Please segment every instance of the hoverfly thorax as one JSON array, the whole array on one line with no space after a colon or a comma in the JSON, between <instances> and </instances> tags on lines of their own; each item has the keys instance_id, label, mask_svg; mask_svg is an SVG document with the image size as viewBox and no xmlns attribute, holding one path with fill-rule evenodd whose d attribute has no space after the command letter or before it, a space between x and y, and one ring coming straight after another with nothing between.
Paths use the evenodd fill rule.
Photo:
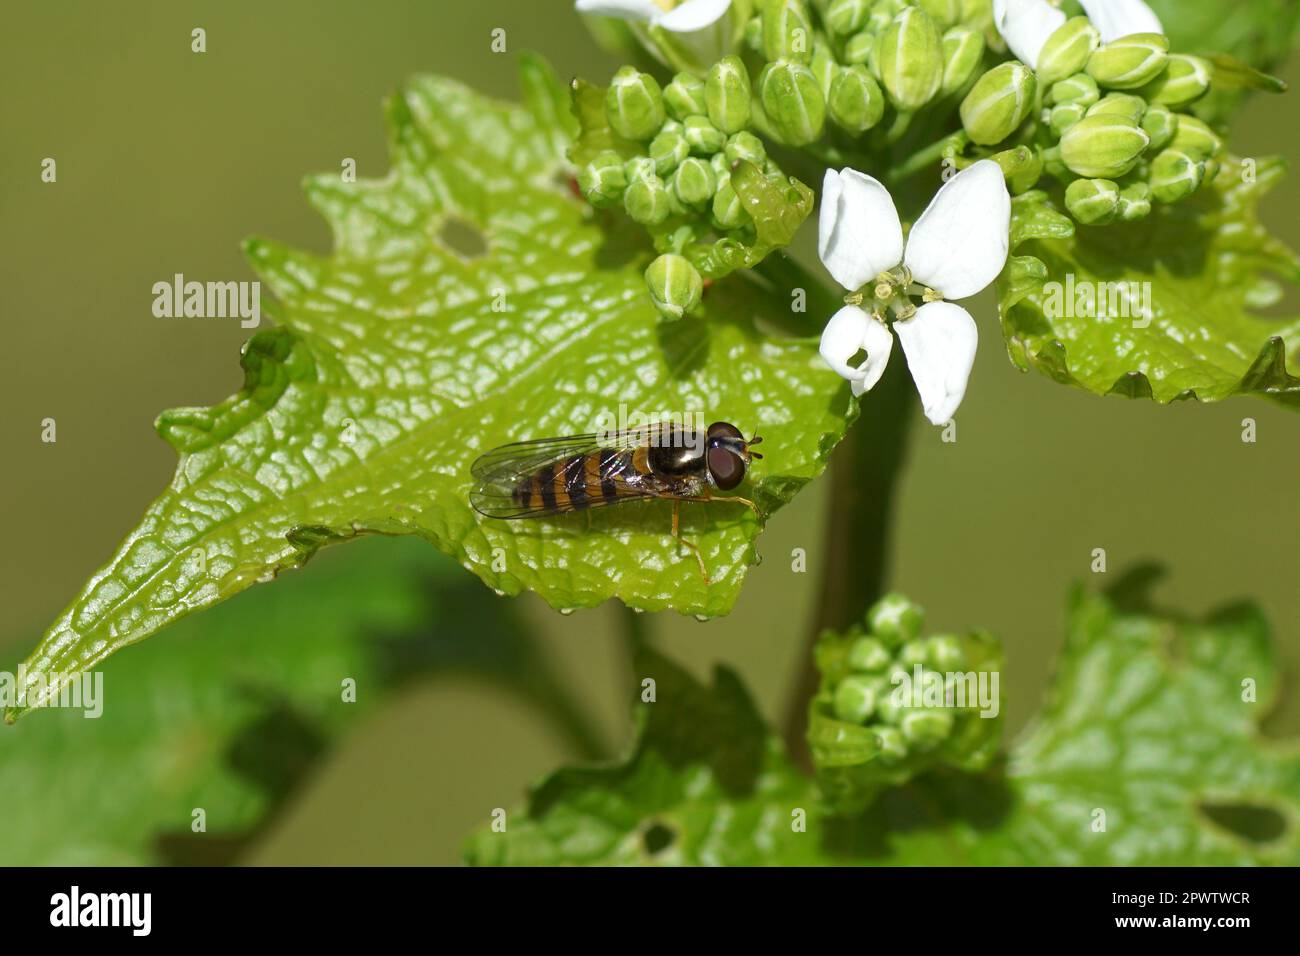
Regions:
<instances>
[{"instance_id":1,"label":"hoverfly thorax","mask_svg":"<svg viewBox=\"0 0 1300 956\"><path fill-rule=\"evenodd\" d=\"M762 455L751 451L749 447L762 441L757 434L747 442L738 428L728 422L716 422L708 427L705 448L705 457L710 478L720 490L732 490L742 482L752 458L762 459Z\"/></svg>"}]
</instances>

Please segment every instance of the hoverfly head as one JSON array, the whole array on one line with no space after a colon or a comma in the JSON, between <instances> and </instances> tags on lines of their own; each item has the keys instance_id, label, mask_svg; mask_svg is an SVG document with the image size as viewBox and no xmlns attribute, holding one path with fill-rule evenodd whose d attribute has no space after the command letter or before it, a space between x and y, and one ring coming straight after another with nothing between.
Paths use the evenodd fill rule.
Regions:
<instances>
[{"instance_id":1,"label":"hoverfly head","mask_svg":"<svg viewBox=\"0 0 1300 956\"><path fill-rule=\"evenodd\" d=\"M715 422L707 428L706 461L712 481L722 490L731 490L738 486L743 479L751 458L762 458L760 454L750 452L750 446L760 439L746 441L738 428L727 422Z\"/></svg>"}]
</instances>

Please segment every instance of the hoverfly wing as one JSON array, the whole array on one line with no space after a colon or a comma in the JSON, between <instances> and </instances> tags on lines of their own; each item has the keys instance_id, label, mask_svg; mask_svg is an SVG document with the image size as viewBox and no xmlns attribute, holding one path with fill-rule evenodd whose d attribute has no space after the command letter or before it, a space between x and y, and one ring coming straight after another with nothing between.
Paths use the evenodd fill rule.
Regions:
<instances>
[{"instance_id":1,"label":"hoverfly wing","mask_svg":"<svg viewBox=\"0 0 1300 956\"><path fill-rule=\"evenodd\" d=\"M543 465L577 454L589 453L601 447L598 434L589 434L548 438L511 443L496 447L478 457L471 466L471 474L478 482L507 480L525 476Z\"/></svg>"}]
</instances>

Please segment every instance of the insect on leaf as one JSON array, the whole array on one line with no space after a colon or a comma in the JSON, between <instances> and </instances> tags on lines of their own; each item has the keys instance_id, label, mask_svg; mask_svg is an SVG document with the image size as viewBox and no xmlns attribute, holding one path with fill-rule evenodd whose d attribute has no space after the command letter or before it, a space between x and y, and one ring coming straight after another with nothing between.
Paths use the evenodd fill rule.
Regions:
<instances>
[{"instance_id":1,"label":"insect on leaf","mask_svg":"<svg viewBox=\"0 0 1300 956\"><path fill-rule=\"evenodd\" d=\"M335 250L323 258L260 238L246 244L249 261L280 300L269 312L276 325L255 334L242 352L245 386L216 407L166 411L156 427L181 455L174 479L118 550L55 622L27 662L29 676L71 675L176 620L304 563L321 546L368 533L420 535L505 595L532 589L558 609L591 606L613 597L640 609L718 616L730 610L755 550L760 523L744 506L684 505L682 534L697 544L714 582L706 586L694 557L670 538L671 506L658 501L541 521L492 521L470 509L471 463L484 450L512 441L601 430L599 423L622 414L696 416L763 430L767 458L739 491L771 513L820 472L851 418L849 393L807 340L776 339L758 330L791 318L784 304L741 275L711 287L699 320L662 327L641 276L654 251L616 231L573 194L562 148L573 120L556 106L566 94L541 60L524 59L525 87L534 110L485 98L449 79L417 78L387 102L392 170L381 180L345 183L336 175L308 179L307 195L334 228Z\"/></svg>"}]
</instances>

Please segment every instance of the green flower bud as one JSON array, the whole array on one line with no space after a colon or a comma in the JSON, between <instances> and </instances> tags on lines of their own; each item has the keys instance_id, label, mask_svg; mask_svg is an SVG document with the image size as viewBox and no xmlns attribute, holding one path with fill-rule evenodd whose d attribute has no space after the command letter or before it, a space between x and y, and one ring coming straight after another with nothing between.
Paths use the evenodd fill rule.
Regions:
<instances>
[{"instance_id":1,"label":"green flower bud","mask_svg":"<svg viewBox=\"0 0 1300 956\"><path fill-rule=\"evenodd\" d=\"M1138 33L1118 38L1094 51L1088 60L1086 70L1101 86L1113 89L1135 89L1145 85L1158 77L1164 70L1168 61L1168 40L1163 34L1149 33Z\"/></svg>"},{"instance_id":2,"label":"green flower bud","mask_svg":"<svg viewBox=\"0 0 1300 956\"><path fill-rule=\"evenodd\" d=\"M927 709L910 711L902 717L900 729L905 740L919 748L927 749L941 743L952 731L954 720L953 714L946 710Z\"/></svg>"},{"instance_id":3,"label":"green flower bud","mask_svg":"<svg viewBox=\"0 0 1300 956\"><path fill-rule=\"evenodd\" d=\"M708 116L713 125L724 133L730 134L745 128L749 121L751 109L751 91L749 77L741 60L733 55L721 60L710 69L706 83L705 96Z\"/></svg>"},{"instance_id":4,"label":"green flower bud","mask_svg":"<svg viewBox=\"0 0 1300 956\"><path fill-rule=\"evenodd\" d=\"M1049 124L1058 137L1085 116L1086 109L1082 104L1075 102L1056 105L1052 108L1049 115Z\"/></svg>"},{"instance_id":5,"label":"green flower bud","mask_svg":"<svg viewBox=\"0 0 1300 956\"><path fill-rule=\"evenodd\" d=\"M1179 117L1163 105L1149 105L1140 125L1151 139L1147 152L1151 154L1160 152L1172 142L1180 124Z\"/></svg>"},{"instance_id":6,"label":"green flower bud","mask_svg":"<svg viewBox=\"0 0 1300 956\"><path fill-rule=\"evenodd\" d=\"M1199 99L1210 89L1212 78L1211 68L1208 62L1198 57L1181 54L1174 54L1169 56L1165 71L1139 91L1150 103L1173 107L1185 106Z\"/></svg>"},{"instance_id":7,"label":"green flower bud","mask_svg":"<svg viewBox=\"0 0 1300 956\"><path fill-rule=\"evenodd\" d=\"M880 640L870 637L863 637L854 642L850 649L848 657L848 665L852 670L869 673L883 671L889 664L891 659L889 651Z\"/></svg>"},{"instance_id":8,"label":"green flower bud","mask_svg":"<svg viewBox=\"0 0 1300 956\"><path fill-rule=\"evenodd\" d=\"M809 66L816 79L823 96L829 99L830 89L833 82L840 70L840 66L835 60L833 52L823 43L815 43L813 55Z\"/></svg>"},{"instance_id":9,"label":"green flower bud","mask_svg":"<svg viewBox=\"0 0 1300 956\"><path fill-rule=\"evenodd\" d=\"M894 763L900 761L906 757L908 752L905 740L902 734L898 729L884 725L876 725L871 728L876 734L881 753L881 759L887 763Z\"/></svg>"},{"instance_id":10,"label":"green flower bud","mask_svg":"<svg viewBox=\"0 0 1300 956\"><path fill-rule=\"evenodd\" d=\"M942 81L944 64L941 37L933 19L921 8L907 7L876 37L875 60L881 82L897 108L906 111L916 110L928 103L938 92Z\"/></svg>"},{"instance_id":11,"label":"green flower bud","mask_svg":"<svg viewBox=\"0 0 1300 956\"><path fill-rule=\"evenodd\" d=\"M1096 103L1100 97L1100 92L1096 81L1086 73L1077 73L1066 79L1058 81L1051 86L1049 93L1052 102L1057 104L1078 103L1086 107Z\"/></svg>"},{"instance_id":12,"label":"green flower bud","mask_svg":"<svg viewBox=\"0 0 1300 956\"><path fill-rule=\"evenodd\" d=\"M936 669L943 672L964 671L966 666L964 649L960 638L953 635L935 635L926 639L927 650L929 663Z\"/></svg>"},{"instance_id":13,"label":"green flower bud","mask_svg":"<svg viewBox=\"0 0 1300 956\"><path fill-rule=\"evenodd\" d=\"M761 16L755 15L746 22L743 32L743 42L745 47L757 53L761 53L763 42L763 28Z\"/></svg>"},{"instance_id":14,"label":"green flower bud","mask_svg":"<svg viewBox=\"0 0 1300 956\"><path fill-rule=\"evenodd\" d=\"M835 37L846 37L858 32L866 25L874 0L832 0L826 10L823 20L828 31Z\"/></svg>"},{"instance_id":15,"label":"green flower bud","mask_svg":"<svg viewBox=\"0 0 1300 956\"><path fill-rule=\"evenodd\" d=\"M1105 115L1114 115L1126 117L1139 125L1147 108L1147 102L1140 97L1121 93L1112 93L1103 97L1086 111L1086 116Z\"/></svg>"},{"instance_id":16,"label":"green flower bud","mask_svg":"<svg viewBox=\"0 0 1300 956\"><path fill-rule=\"evenodd\" d=\"M1118 217L1121 221L1130 222L1137 221L1149 215L1151 211L1151 190L1147 183L1138 181L1124 188L1120 193L1118 209Z\"/></svg>"},{"instance_id":17,"label":"green flower bud","mask_svg":"<svg viewBox=\"0 0 1300 956\"><path fill-rule=\"evenodd\" d=\"M629 184L637 180L655 178L656 176L655 162L647 156L634 156L626 161L624 165L625 177Z\"/></svg>"},{"instance_id":18,"label":"green flower bud","mask_svg":"<svg viewBox=\"0 0 1300 956\"><path fill-rule=\"evenodd\" d=\"M629 184L624 194L624 209L634 221L644 225L657 225L666 219L670 212L669 193L663 182L656 175L651 175L629 180Z\"/></svg>"},{"instance_id":19,"label":"green flower bud","mask_svg":"<svg viewBox=\"0 0 1300 956\"><path fill-rule=\"evenodd\" d=\"M1043 148L1042 155L1045 173L1062 182L1070 182L1076 177L1066 166L1061 158L1059 145Z\"/></svg>"},{"instance_id":20,"label":"green flower bud","mask_svg":"<svg viewBox=\"0 0 1300 956\"><path fill-rule=\"evenodd\" d=\"M1223 148L1223 140L1205 122L1194 116L1183 116L1178 119L1177 130L1172 140L1172 147L1200 159L1207 160L1219 154Z\"/></svg>"},{"instance_id":21,"label":"green flower bud","mask_svg":"<svg viewBox=\"0 0 1300 956\"><path fill-rule=\"evenodd\" d=\"M705 82L693 74L683 72L677 74L663 90L663 99L667 114L680 122L692 115L703 115L706 111Z\"/></svg>"},{"instance_id":22,"label":"green flower bud","mask_svg":"<svg viewBox=\"0 0 1300 956\"><path fill-rule=\"evenodd\" d=\"M646 270L645 279L653 302L662 316L669 320L677 320L695 309L701 301L703 285L700 274L688 260L677 254L664 254L655 259Z\"/></svg>"},{"instance_id":23,"label":"green flower bud","mask_svg":"<svg viewBox=\"0 0 1300 956\"><path fill-rule=\"evenodd\" d=\"M1202 181L1202 184L1211 183L1218 177L1221 167L1221 161L1217 156L1206 160L1204 164L1205 169Z\"/></svg>"},{"instance_id":24,"label":"green flower bud","mask_svg":"<svg viewBox=\"0 0 1300 956\"><path fill-rule=\"evenodd\" d=\"M739 228L749 223L749 218L738 195L729 182L720 183L713 197L712 212L714 223L720 230L730 230Z\"/></svg>"},{"instance_id":25,"label":"green flower bud","mask_svg":"<svg viewBox=\"0 0 1300 956\"><path fill-rule=\"evenodd\" d=\"M577 174L579 190L591 205L598 208L608 208L620 202L628 182L622 158L610 149L599 153Z\"/></svg>"},{"instance_id":26,"label":"green flower bud","mask_svg":"<svg viewBox=\"0 0 1300 956\"><path fill-rule=\"evenodd\" d=\"M656 174L662 177L672 172L690 154L690 144L681 132L674 130L666 130L660 132L651 142L648 148L649 158L654 162Z\"/></svg>"},{"instance_id":27,"label":"green flower bud","mask_svg":"<svg viewBox=\"0 0 1300 956\"><path fill-rule=\"evenodd\" d=\"M1076 220L1085 225L1100 225L1112 221L1118 213L1120 198L1120 192L1117 184L1112 181L1103 179L1079 179L1071 183L1067 188L1065 196L1066 207Z\"/></svg>"},{"instance_id":28,"label":"green flower bud","mask_svg":"<svg viewBox=\"0 0 1300 956\"><path fill-rule=\"evenodd\" d=\"M835 690L833 701L833 707L836 717L845 722L863 724L875 711L877 702L879 685L873 680L855 676L850 676L843 679Z\"/></svg>"},{"instance_id":29,"label":"green flower bud","mask_svg":"<svg viewBox=\"0 0 1300 956\"><path fill-rule=\"evenodd\" d=\"M1076 17L1069 20L1050 35L1040 51L1036 70L1040 83L1051 84L1073 75L1085 69L1093 52L1100 46L1100 34L1087 17Z\"/></svg>"},{"instance_id":30,"label":"green flower bud","mask_svg":"<svg viewBox=\"0 0 1300 956\"><path fill-rule=\"evenodd\" d=\"M928 14L938 27L942 30L957 24L962 18L961 0L916 0L919 6Z\"/></svg>"},{"instance_id":31,"label":"green flower bud","mask_svg":"<svg viewBox=\"0 0 1300 956\"><path fill-rule=\"evenodd\" d=\"M700 116L687 117L683 125L683 136L689 147L691 153L698 156L708 156L718 152L724 148L726 140L725 134L716 128L706 117Z\"/></svg>"},{"instance_id":32,"label":"green flower bud","mask_svg":"<svg viewBox=\"0 0 1300 956\"><path fill-rule=\"evenodd\" d=\"M942 52L944 63L940 91L941 96L952 95L962 90L971 79L982 61L985 47L983 33L964 26L957 26L948 30L942 37Z\"/></svg>"},{"instance_id":33,"label":"green flower bud","mask_svg":"<svg viewBox=\"0 0 1300 956\"><path fill-rule=\"evenodd\" d=\"M1060 155L1067 167L1077 175L1088 178L1117 178L1131 170L1149 144L1149 136L1127 117L1114 115L1087 116L1070 127L1060 138Z\"/></svg>"},{"instance_id":34,"label":"green flower bud","mask_svg":"<svg viewBox=\"0 0 1300 956\"><path fill-rule=\"evenodd\" d=\"M1172 204L1189 196L1199 188L1204 178L1205 166L1203 162L1179 150L1166 149L1152 160L1149 181L1152 199L1163 204Z\"/></svg>"},{"instance_id":35,"label":"green flower bud","mask_svg":"<svg viewBox=\"0 0 1300 956\"><path fill-rule=\"evenodd\" d=\"M762 0L763 54L768 61L786 60L806 65L812 58L813 32L803 0Z\"/></svg>"},{"instance_id":36,"label":"green flower bud","mask_svg":"<svg viewBox=\"0 0 1300 956\"><path fill-rule=\"evenodd\" d=\"M762 141L752 133L745 131L740 131L728 138L725 148L726 160L731 164L743 159L760 167L766 159L766 152Z\"/></svg>"},{"instance_id":37,"label":"green flower bud","mask_svg":"<svg viewBox=\"0 0 1300 956\"><path fill-rule=\"evenodd\" d=\"M897 725L908 710L907 701L896 700L894 695L898 687L908 686L901 675L905 675L906 681L911 681L913 676L910 668L899 665L892 668L886 676L886 681L876 701L876 712L878 719L886 724Z\"/></svg>"},{"instance_id":38,"label":"green flower bud","mask_svg":"<svg viewBox=\"0 0 1300 956\"><path fill-rule=\"evenodd\" d=\"M807 145L821 136L825 119L825 101L814 77L808 67L789 61L782 61L767 64L759 78L759 93L763 110L777 137L784 145L797 146Z\"/></svg>"},{"instance_id":39,"label":"green flower bud","mask_svg":"<svg viewBox=\"0 0 1300 956\"><path fill-rule=\"evenodd\" d=\"M866 64L873 58L876 39L874 34L867 32L861 32L852 36L845 44L842 60L845 65Z\"/></svg>"},{"instance_id":40,"label":"green flower bud","mask_svg":"<svg viewBox=\"0 0 1300 956\"><path fill-rule=\"evenodd\" d=\"M849 132L860 133L875 126L882 118L885 106L885 97L878 84L863 65L855 65L840 70L832 85L827 107L831 119L838 125Z\"/></svg>"},{"instance_id":41,"label":"green flower bud","mask_svg":"<svg viewBox=\"0 0 1300 956\"><path fill-rule=\"evenodd\" d=\"M684 205L693 207L702 205L713 197L716 186L714 171L709 162L692 156L684 161L677 169L673 176L673 191Z\"/></svg>"},{"instance_id":42,"label":"green flower bud","mask_svg":"<svg viewBox=\"0 0 1300 956\"><path fill-rule=\"evenodd\" d=\"M891 593L884 596L869 609L866 620L873 635L885 642L888 646L895 647L902 643L914 640L919 634L925 618L922 609L902 594Z\"/></svg>"},{"instance_id":43,"label":"green flower bud","mask_svg":"<svg viewBox=\"0 0 1300 956\"><path fill-rule=\"evenodd\" d=\"M921 640L914 640L903 645L898 654L899 662L910 670L918 665L922 666L922 676L928 661L927 649Z\"/></svg>"},{"instance_id":44,"label":"green flower bud","mask_svg":"<svg viewBox=\"0 0 1300 956\"><path fill-rule=\"evenodd\" d=\"M714 173L715 179L719 187L725 182L729 182L731 171L731 163L727 158L724 152L718 152L709 157L707 161Z\"/></svg>"},{"instance_id":45,"label":"green flower bud","mask_svg":"<svg viewBox=\"0 0 1300 956\"><path fill-rule=\"evenodd\" d=\"M625 66L615 74L605 97L605 109L611 127L618 135L627 139L642 141L651 139L659 130L666 118L662 94L658 84L652 76L640 72L630 66Z\"/></svg>"},{"instance_id":46,"label":"green flower bud","mask_svg":"<svg viewBox=\"0 0 1300 956\"><path fill-rule=\"evenodd\" d=\"M976 83L961 104L960 115L967 134L974 143L988 145L1000 142L1012 134L1028 116L1034 105L1036 90L1036 79L1032 70L1018 61L1008 61L986 72Z\"/></svg>"}]
</instances>

